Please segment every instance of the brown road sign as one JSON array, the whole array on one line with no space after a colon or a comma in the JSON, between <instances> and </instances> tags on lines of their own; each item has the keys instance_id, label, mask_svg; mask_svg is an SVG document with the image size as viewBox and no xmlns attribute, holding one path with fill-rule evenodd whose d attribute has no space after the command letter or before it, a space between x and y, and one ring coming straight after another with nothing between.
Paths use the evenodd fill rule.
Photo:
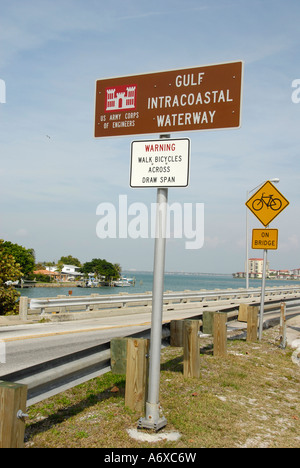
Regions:
<instances>
[{"instance_id":1,"label":"brown road sign","mask_svg":"<svg viewBox=\"0 0 300 468\"><path fill-rule=\"evenodd\" d=\"M95 137L118 136L124 136L142 134L157 134L215 129L236 128L240 126L240 119L243 67L243 61L178 70L130 76L97 80L96 85L95 114Z\"/></svg>"},{"instance_id":2,"label":"brown road sign","mask_svg":"<svg viewBox=\"0 0 300 468\"><path fill-rule=\"evenodd\" d=\"M269 180L246 202L246 205L265 227L279 215L289 204L289 202Z\"/></svg>"},{"instance_id":3,"label":"brown road sign","mask_svg":"<svg viewBox=\"0 0 300 468\"><path fill-rule=\"evenodd\" d=\"M252 234L252 249L277 250L278 246L278 230L276 229L253 229Z\"/></svg>"}]
</instances>

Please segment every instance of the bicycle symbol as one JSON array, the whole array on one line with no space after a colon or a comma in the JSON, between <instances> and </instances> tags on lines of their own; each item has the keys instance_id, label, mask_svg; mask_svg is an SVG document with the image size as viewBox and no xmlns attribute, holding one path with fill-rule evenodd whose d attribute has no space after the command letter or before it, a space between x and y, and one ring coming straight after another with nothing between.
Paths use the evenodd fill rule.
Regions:
<instances>
[{"instance_id":1,"label":"bicycle symbol","mask_svg":"<svg viewBox=\"0 0 300 468\"><path fill-rule=\"evenodd\" d=\"M278 198L273 198L273 195L265 196L263 192L262 195L260 199L255 199L252 204L252 208L256 211L260 211L263 207L265 204L267 208L271 208L274 211L279 211L282 206L282 201Z\"/></svg>"}]
</instances>

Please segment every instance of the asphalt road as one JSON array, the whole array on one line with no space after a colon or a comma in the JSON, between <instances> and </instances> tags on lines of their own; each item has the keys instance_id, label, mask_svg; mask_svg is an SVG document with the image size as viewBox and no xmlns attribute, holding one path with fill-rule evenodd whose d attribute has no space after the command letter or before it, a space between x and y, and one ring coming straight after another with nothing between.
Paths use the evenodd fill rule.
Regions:
<instances>
[{"instance_id":1,"label":"asphalt road","mask_svg":"<svg viewBox=\"0 0 300 468\"><path fill-rule=\"evenodd\" d=\"M125 311L122 315L88 320L54 323L23 324L0 327L0 376L22 369L91 347L110 341L113 337L128 336L140 331L151 328L151 313L149 312L126 315ZM199 308L194 309L171 311L164 312L164 321L187 318L199 314ZM300 315L296 316L292 327L288 329L291 340L300 339ZM299 305L294 310L299 314Z\"/></svg>"},{"instance_id":2,"label":"asphalt road","mask_svg":"<svg viewBox=\"0 0 300 468\"><path fill-rule=\"evenodd\" d=\"M109 341L114 337L124 336L135 333L141 330L149 327L149 325L145 326L117 327L119 326L103 328L100 324L90 322L54 324L39 324L7 327L0 329L0 342L2 353L0 351L0 377L9 373L65 355L67 355Z\"/></svg>"},{"instance_id":3,"label":"asphalt road","mask_svg":"<svg viewBox=\"0 0 300 468\"><path fill-rule=\"evenodd\" d=\"M113 337L128 336L143 330L151 328L151 314L148 310L147 312L127 315L124 312L122 315L95 319L54 323L47 323L25 324L0 327L0 376L37 364L106 342L110 341ZM174 318L187 318L194 314L199 314L199 309L194 310L188 308L188 311L169 311L164 314L164 320L168 321Z\"/></svg>"}]
</instances>

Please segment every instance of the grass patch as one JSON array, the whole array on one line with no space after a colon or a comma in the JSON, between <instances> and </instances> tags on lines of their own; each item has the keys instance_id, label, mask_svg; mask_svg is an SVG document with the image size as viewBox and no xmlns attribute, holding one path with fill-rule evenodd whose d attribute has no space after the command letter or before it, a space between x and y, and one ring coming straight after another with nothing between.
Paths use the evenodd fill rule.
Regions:
<instances>
[{"instance_id":1,"label":"grass patch","mask_svg":"<svg viewBox=\"0 0 300 468\"><path fill-rule=\"evenodd\" d=\"M210 339L205 337L200 360L201 374L199 379L191 379L183 377L183 348L166 348L162 351L161 362L161 379L160 402L167 421L166 431L179 431L182 437L176 442L160 441L154 444L134 440L127 434L127 429L136 428L139 416L124 406L125 386L125 377L108 373L104 375L33 406L28 409L29 419L27 423L25 447L44 448L48 447L131 448L147 448L250 447L300 447L300 405L299 401L300 379L299 367L291 361L291 349L282 350L276 344L275 340L279 330L271 329L264 332L262 342L249 343L244 340L228 340L228 355L226 359L215 358L212 353L204 350L212 349Z\"/></svg>"}]
</instances>

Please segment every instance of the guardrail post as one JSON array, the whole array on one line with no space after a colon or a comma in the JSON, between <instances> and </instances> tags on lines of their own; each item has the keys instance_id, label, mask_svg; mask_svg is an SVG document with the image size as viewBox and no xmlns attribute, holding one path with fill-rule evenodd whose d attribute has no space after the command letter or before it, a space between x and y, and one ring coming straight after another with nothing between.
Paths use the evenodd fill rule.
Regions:
<instances>
[{"instance_id":1,"label":"guardrail post","mask_svg":"<svg viewBox=\"0 0 300 468\"><path fill-rule=\"evenodd\" d=\"M173 347L182 347L183 345L183 328L184 320L171 320L170 325L170 346Z\"/></svg>"},{"instance_id":2,"label":"guardrail post","mask_svg":"<svg viewBox=\"0 0 300 468\"><path fill-rule=\"evenodd\" d=\"M140 339L128 338L127 343L127 357L126 374L125 397L125 406L141 415L145 413L145 408L147 397L149 359L149 346L150 340L146 339Z\"/></svg>"},{"instance_id":3,"label":"guardrail post","mask_svg":"<svg viewBox=\"0 0 300 468\"><path fill-rule=\"evenodd\" d=\"M245 322L247 322L247 318L248 304L242 303L239 305L238 320L238 321Z\"/></svg>"},{"instance_id":4,"label":"guardrail post","mask_svg":"<svg viewBox=\"0 0 300 468\"><path fill-rule=\"evenodd\" d=\"M171 320L170 323L170 346L173 347L182 347L184 346L183 341L184 328L184 324L186 320L193 321L198 323L198 332L203 322L202 320L194 319L178 319L176 320Z\"/></svg>"},{"instance_id":5,"label":"guardrail post","mask_svg":"<svg viewBox=\"0 0 300 468\"><path fill-rule=\"evenodd\" d=\"M257 340L258 318L258 307L252 306L248 306L247 311L247 336L246 340L250 342L258 341Z\"/></svg>"},{"instance_id":6,"label":"guardrail post","mask_svg":"<svg viewBox=\"0 0 300 468\"><path fill-rule=\"evenodd\" d=\"M213 334L213 322L214 312L212 311L205 311L204 309L202 319L203 317L203 333L206 334Z\"/></svg>"},{"instance_id":7,"label":"guardrail post","mask_svg":"<svg viewBox=\"0 0 300 468\"><path fill-rule=\"evenodd\" d=\"M0 381L0 448L23 448L24 444L25 422L24 420L27 400L27 386L15 383Z\"/></svg>"},{"instance_id":8,"label":"guardrail post","mask_svg":"<svg viewBox=\"0 0 300 468\"><path fill-rule=\"evenodd\" d=\"M200 339L198 334L199 330L199 320L183 320L183 338L184 358L183 373L185 377L189 377L200 378Z\"/></svg>"},{"instance_id":9,"label":"guardrail post","mask_svg":"<svg viewBox=\"0 0 300 468\"><path fill-rule=\"evenodd\" d=\"M123 338L117 337L110 340L111 362L111 370L113 374L117 374L124 375L126 374L127 358L127 348L128 338Z\"/></svg>"},{"instance_id":10,"label":"guardrail post","mask_svg":"<svg viewBox=\"0 0 300 468\"><path fill-rule=\"evenodd\" d=\"M226 329L227 316L225 313L219 312L215 312L213 321L214 325L214 339L213 348L214 356L226 357L227 353L227 327Z\"/></svg>"},{"instance_id":11,"label":"guardrail post","mask_svg":"<svg viewBox=\"0 0 300 468\"><path fill-rule=\"evenodd\" d=\"M25 322L28 318L28 305L29 301L28 297L24 296L21 296L19 302L19 316L21 320L25 320Z\"/></svg>"},{"instance_id":12,"label":"guardrail post","mask_svg":"<svg viewBox=\"0 0 300 468\"><path fill-rule=\"evenodd\" d=\"M281 306L280 325L280 347L284 349L286 348L286 303L282 301Z\"/></svg>"},{"instance_id":13,"label":"guardrail post","mask_svg":"<svg viewBox=\"0 0 300 468\"><path fill-rule=\"evenodd\" d=\"M238 321L243 322L247 322L247 336L246 340L250 342L257 341L258 316L259 311L257 306L253 306L246 304L240 304L239 309L238 317Z\"/></svg>"}]
</instances>

